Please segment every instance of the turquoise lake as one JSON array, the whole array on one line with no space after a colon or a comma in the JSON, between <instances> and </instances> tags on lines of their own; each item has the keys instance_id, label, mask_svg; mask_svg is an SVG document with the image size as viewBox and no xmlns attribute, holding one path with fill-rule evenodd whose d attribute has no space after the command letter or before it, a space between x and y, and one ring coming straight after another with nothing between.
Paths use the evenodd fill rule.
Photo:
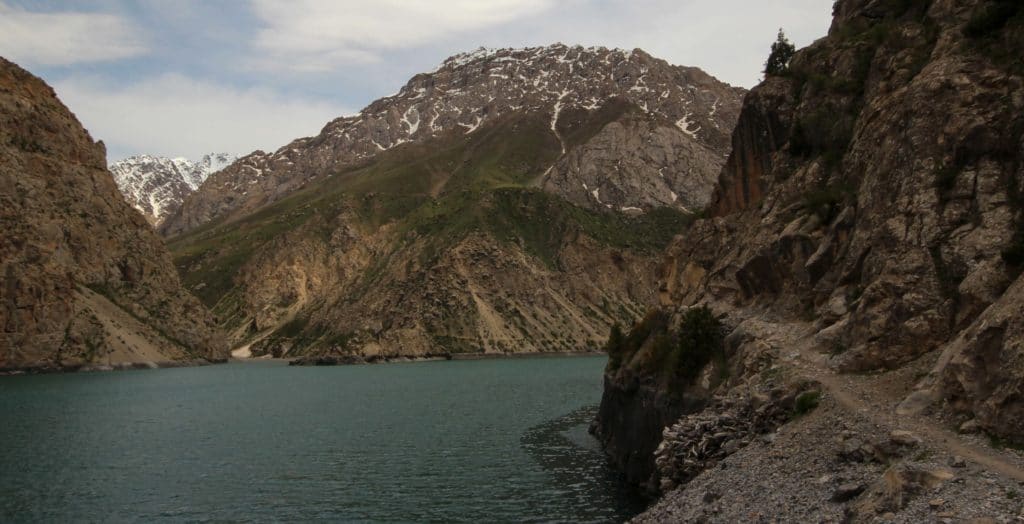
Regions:
<instances>
[{"instance_id":1,"label":"turquoise lake","mask_svg":"<svg viewBox=\"0 0 1024 524\"><path fill-rule=\"evenodd\" d=\"M620 522L643 510L643 501L621 484L587 430L600 400L603 357L554 357L331 367L290 367L279 362L246 362L196 368L35 376L0 377L0 521L220 521L553 522Z\"/></svg>"}]
</instances>

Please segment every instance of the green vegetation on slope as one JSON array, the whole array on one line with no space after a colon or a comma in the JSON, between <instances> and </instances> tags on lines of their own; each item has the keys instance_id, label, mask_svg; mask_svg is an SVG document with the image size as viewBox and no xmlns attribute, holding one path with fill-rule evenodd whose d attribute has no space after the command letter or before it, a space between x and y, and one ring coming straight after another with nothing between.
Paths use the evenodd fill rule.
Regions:
<instances>
[{"instance_id":1,"label":"green vegetation on slope","mask_svg":"<svg viewBox=\"0 0 1024 524\"><path fill-rule=\"evenodd\" d=\"M374 259L361 277L357 296L372 290L396 255L412 246L422 268L432 266L440 256L470 234L479 233L516 245L552 269L559 269L559 255L564 245L582 235L614 248L652 253L660 251L690 221L689 215L666 208L635 217L583 209L531 186L559 157L561 145L550 129L547 115L508 116L469 135L453 134L421 144L403 146L383 154L369 164L334 174L240 219L211 223L169 241L185 284L224 319L240 306L236 278L247 262L285 235L327 240L342 222L371 236L384 224L392 224L388 252ZM584 140L609 122L632 110L628 104L616 103L606 109L578 117L559 130L570 140Z\"/></svg>"},{"instance_id":2,"label":"green vegetation on slope","mask_svg":"<svg viewBox=\"0 0 1024 524\"><path fill-rule=\"evenodd\" d=\"M606 372L615 373L623 369L635 375L652 376L670 391L680 391L693 384L697 377L710 364L714 362L717 380L723 380L727 371L723 324L707 306L693 307L685 312L677 329L672 329L668 314L660 310L653 310L633 326L629 333L624 335L618 325L614 325L605 349L610 354Z\"/></svg>"}]
</instances>

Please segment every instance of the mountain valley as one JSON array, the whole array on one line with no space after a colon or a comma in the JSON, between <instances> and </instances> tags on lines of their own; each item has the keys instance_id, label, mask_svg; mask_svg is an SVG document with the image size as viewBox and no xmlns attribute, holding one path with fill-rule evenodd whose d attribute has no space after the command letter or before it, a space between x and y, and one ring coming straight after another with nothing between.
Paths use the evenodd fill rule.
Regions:
<instances>
[{"instance_id":1,"label":"mountain valley","mask_svg":"<svg viewBox=\"0 0 1024 524\"><path fill-rule=\"evenodd\" d=\"M10 440L0 456L0 517L133 519L449 521L463 514L505 520L676 522L1014 522L1024 516L1024 167L1024 5L1010 0L837 0L827 35L798 50L780 29L759 84L749 90L728 85L697 68L670 64L643 51L563 45L477 50L452 56L351 116L324 115L323 130L268 152L208 154L198 161L139 154L114 163L45 81L0 57L0 375L231 364L109 377L1 377L0 423ZM71 502L45 507L52 490ZM431 360L394 366L336 365Z\"/></svg>"},{"instance_id":2,"label":"mountain valley","mask_svg":"<svg viewBox=\"0 0 1024 524\"><path fill-rule=\"evenodd\" d=\"M332 121L317 138L298 140L271 155L255 152L211 177L161 229L168 234L185 224L197 225L168 239L185 283L216 313L233 344L251 354L310 358L436 356L453 354L598 350L613 322L629 322L655 304L660 251L710 200L715 178L725 160L725 140L743 91L723 85L698 70L671 66L640 52L558 46L481 52L453 57L434 73L414 77L397 96L374 102L358 116ZM432 115L421 128L417 115ZM216 211L191 214L198 207ZM499 75L519 80L499 82Z\"/></svg>"}]
</instances>

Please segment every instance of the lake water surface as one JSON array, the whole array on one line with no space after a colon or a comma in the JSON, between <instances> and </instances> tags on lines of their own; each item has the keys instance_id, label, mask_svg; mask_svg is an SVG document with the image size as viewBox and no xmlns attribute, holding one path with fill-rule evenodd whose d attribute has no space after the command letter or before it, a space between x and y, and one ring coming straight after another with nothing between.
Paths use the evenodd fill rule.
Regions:
<instances>
[{"instance_id":1,"label":"lake water surface","mask_svg":"<svg viewBox=\"0 0 1024 524\"><path fill-rule=\"evenodd\" d=\"M307 520L416 522L451 521L622 521L642 510L642 503L623 486L606 464L596 442L586 431L600 398L603 356L438 362L339 367L289 367L277 362L252 362L194 368L0 378L0 521L196 521Z\"/></svg>"}]
</instances>

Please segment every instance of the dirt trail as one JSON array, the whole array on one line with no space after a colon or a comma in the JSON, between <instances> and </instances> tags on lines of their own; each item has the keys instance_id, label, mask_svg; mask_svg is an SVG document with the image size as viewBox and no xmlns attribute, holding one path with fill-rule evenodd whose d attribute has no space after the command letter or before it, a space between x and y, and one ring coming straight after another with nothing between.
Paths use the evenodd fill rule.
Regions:
<instances>
[{"instance_id":1,"label":"dirt trail","mask_svg":"<svg viewBox=\"0 0 1024 524\"><path fill-rule=\"evenodd\" d=\"M889 430L906 430L923 439L925 445L946 451L951 455L957 455L986 469L1024 483L1024 460L1015 453L996 449L986 445L973 442L944 426L941 422L923 415L897 415L896 408L907 392L899 393L897 388L880 388L878 382L885 380L885 376L838 374L827 365L827 355L819 352L812 336L814 332L810 324L755 324L760 328L758 334L780 352L782 359L809 378L817 380L842 407L869 419L874 423Z\"/></svg>"}]
</instances>

